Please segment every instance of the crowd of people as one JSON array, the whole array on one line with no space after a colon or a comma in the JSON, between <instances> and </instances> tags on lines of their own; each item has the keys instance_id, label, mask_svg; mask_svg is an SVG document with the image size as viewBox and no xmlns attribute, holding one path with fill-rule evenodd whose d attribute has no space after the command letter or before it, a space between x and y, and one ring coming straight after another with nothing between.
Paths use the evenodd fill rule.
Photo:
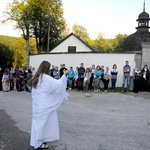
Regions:
<instances>
[{"instance_id":1,"label":"crowd of people","mask_svg":"<svg viewBox=\"0 0 150 150\"><path fill-rule=\"evenodd\" d=\"M30 67L25 70L23 67L19 67L19 68L16 72L13 68L9 69L5 69L3 72L1 67L0 70L0 91L8 92L14 90L15 88L18 92L25 91L23 90L30 92L31 92L32 86L32 79L34 78L35 72L35 68Z\"/></svg>"},{"instance_id":2,"label":"crowd of people","mask_svg":"<svg viewBox=\"0 0 150 150\"><path fill-rule=\"evenodd\" d=\"M69 69L70 72L67 76L67 84L68 90L77 89L77 91L81 91L86 92L91 91L95 92L99 92L103 88L104 92L108 92L109 83L111 87L112 92L115 92L118 73L117 66L116 64L113 64L112 68L110 69L107 65L104 69L104 66L96 65L98 66L92 65L91 67L85 68L84 67L84 63L81 63L80 66L75 68L71 67ZM2 90L6 92L9 91L13 90L15 85L18 92L25 90L29 92L31 92L32 88L32 79L34 78L35 72L36 74L35 68L30 66L30 67L25 70L21 67L16 71L15 72L13 68L9 69L5 69L4 73L0 67L0 90ZM134 85L133 92L137 93L139 92L146 91L150 91L150 72L147 65L146 65L142 68L144 69L137 68L135 69L134 76ZM122 92L129 92L130 76L131 68L128 61L126 61L124 66L123 67L123 75L122 88ZM66 64L61 64L60 67L52 65L51 72L51 76L57 80L60 79L63 74L67 69L65 65Z\"/></svg>"}]
</instances>

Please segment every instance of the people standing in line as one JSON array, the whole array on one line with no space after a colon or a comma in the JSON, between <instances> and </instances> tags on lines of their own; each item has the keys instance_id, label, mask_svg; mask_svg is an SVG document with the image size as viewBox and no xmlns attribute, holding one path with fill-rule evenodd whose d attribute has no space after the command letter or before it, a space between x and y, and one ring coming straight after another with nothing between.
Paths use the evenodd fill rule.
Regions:
<instances>
[{"instance_id":1,"label":"people standing in line","mask_svg":"<svg viewBox=\"0 0 150 150\"><path fill-rule=\"evenodd\" d=\"M10 85L9 80L9 71L6 69L3 74L2 80L3 86L3 90L4 92L8 92L10 90L9 87L9 83Z\"/></svg>"},{"instance_id":2,"label":"people standing in line","mask_svg":"<svg viewBox=\"0 0 150 150\"><path fill-rule=\"evenodd\" d=\"M141 70L142 78L142 91L149 91L148 86L149 82L148 84L149 80L150 72L147 65L144 65L143 69Z\"/></svg>"},{"instance_id":3,"label":"people standing in line","mask_svg":"<svg viewBox=\"0 0 150 150\"><path fill-rule=\"evenodd\" d=\"M79 68L78 69L78 90L76 91L81 91L79 90L83 91L83 86L84 76L85 70L84 65L85 64L81 63Z\"/></svg>"},{"instance_id":4,"label":"people standing in line","mask_svg":"<svg viewBox=\"0 0 150 150\"><path fill-rule=\"evenodd\" d=\"M84 92L88 92L89 85L91 76L91 73L89 68L86 68L84 75L84 80L83 84Z\"/></svg>"},{"instance_id":5,"label":"people standing in line","mask_svg":"<svg viewBox=\"0 0 150 150\"><path fill-rule=\"evenodd\" d=\"M118 75L117 65L115 64L114 64L112 69L111 72L111 84L112 92L114 92L116 88L117 75Z\"/></svg>"},{"instance_id":6,"label":"people standing in line","mask_svg":"<svg viewBox=\"0 0 150 150\"><path fill-rule=\"evenodd\" d=\"M122 88L122 92L124 92L125 90L125 84L126 82L126 92L128 92L129 88L130 76L131 68L129 64L129 61L127 61L126 60L125 65L123 68L123 79Z\"/></svg>"},{"instance_id":7,"label":"people standing in line","mask_svg":"<svg viewBox=\"0 0 150 150\"><path fill-rule=\"evenodd\" d=\"M11 68L9 72L9 76L10 84L10 91L13 90L14 90L14 82L15 72L13 68Z\"/></svg>"},{"instance_id":8,"label":"people standing in line","mask_svg":"<svg viewBox=\"0 0 150 150\"><path fill-rule=\"evenodd\" d=\"M2 86L2 82L3 72L1 66L0 68L0 91L4 90L3 89Z\"/></svg>"},{"instance_id":9,"label":"people standing in line","mask_svg":"<svg viewBox=\"0 0 150 150\"><path fill-rule=\"evenodd\" d=\"M72 90L73 81L74 75L75 74L73 68L74 67L70 67L70 71L68 75L68 80L69 86L69 90Z\"/></svg>"},{"instance_id":10,"label":"people standing in line","mask_svg":"<svg viewBox=\"0 0 150 150\"><path fill-rule=\"evenodd\" d=\"M65 64L62 64L60 70L59 69L60 74L60 78L64 73L64 71L68 70L67 69Z\"/></svg>"},{"instance_id":11,"label":"people standing in line","mask_svg":"<svg viewBox=\"0 0 150 150\"><path fill-rule=\"evenodd\" d=\"M56 80L60 79L60 72L58 66L55 66L55 70L53 72L53 78L58 79Z\"/></svg>"},{"instance_id":12,"label":"people standing in line","mask_svg":"<svg viewBox=\"0 0 150 150\"><path fill-rule=\"evenodd\" d=\"M99 65L97 65L97 66L94 72L93 71L94 79L94 92L96 92L100 91L99 86L100 88L100 80L102 75L102 71Z\"/></svg>"},{"instance_id":13,"label":"people standing in line","mask_svg":"<svg viewBox=\"0 0 150 150\"><path fill-rule=\"evenodd\" d=\"M141 83L142 75L139 67L138 66L135 70L134 75L134 85L133 92L135 93L139 93L137 92L141 91Z\"/></svg>"},{"instance_id":14,"label":"people standing in line","mask_svg":"<svg viewBox=\"0 0 150 150\"><path fill-rule=\"evenodd\" d=\"M30 145L36 149L48 149L49 147L50 146L46 143L48 142L55 141L60 139L59 130L58 120L57 115L57 110L63 101L63 100L67 99L68 95L66 91L66 83L67 78L66 77L69 72L68 70L64 71L64 73L61 78L57 80L50 76L50 63L46 61L43 61L40 65L34 77L32 84L32 119L31 132Z\"/></svg>"},{"instance_id":15,"label":"people standing in line","mask_svg":"<svg viewBox=\"0 0 150 150\"><path fill-rule=\"evenodd\" d=\"M110 79L110 76L109 67L107 66L105 71L104 72L103 83L104 81L104 92L107 92Z\"/></svg>"}]
</instances>

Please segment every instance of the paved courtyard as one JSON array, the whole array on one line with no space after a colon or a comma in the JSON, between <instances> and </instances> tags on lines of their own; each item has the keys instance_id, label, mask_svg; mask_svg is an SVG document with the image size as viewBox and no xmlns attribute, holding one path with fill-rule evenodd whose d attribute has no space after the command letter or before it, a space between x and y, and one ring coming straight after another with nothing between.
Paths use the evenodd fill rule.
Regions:
<instances>
[{"instance_id":1,"label":"paved courtyard","mask_svg":"<svg viewBox=\"0 0 150 150\"><path fill-rule=\"evenodd\" d=\"M114 93L110 92L106 93L101 92L99 93L89 93L92 95L87 95L84 93L73 91L68 91L69 95L69 100L62 104L58 110L58 114L60 130L60 134L61 138L59 141L50 143L53 147L50 149L61 150L150 150L150 93L142 93L147 97L143 97L139 94L130 93L126 94L120 93ZM19 92L13 91L11 92L0 92L0 150L28 150L32 149L29 145L30 136L31 120L31 94L26 92Z\"/></svg>"}]
</instances>

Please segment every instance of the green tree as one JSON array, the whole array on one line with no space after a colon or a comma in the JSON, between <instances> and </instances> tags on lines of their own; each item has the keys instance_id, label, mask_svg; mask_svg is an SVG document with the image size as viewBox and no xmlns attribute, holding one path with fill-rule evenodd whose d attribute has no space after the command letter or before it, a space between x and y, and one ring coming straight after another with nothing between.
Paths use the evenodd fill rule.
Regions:
<instances>
[{"instance_id":1,"label":"green tree","mask_svg":"<svg viewBox=\"0 0 150 150\"><path fill-rule=\"evenodd\" d=\"M1 66L3 69L12 67L13 57L13 53L14 52L10 51L9 47L1 43L0 44L0 54Z\"/></svg>"},{"instance_id":2,"label":"green tree","mask_svg":"<svg viewBox=\"0 0 150 150\"><path fill-rule=\"evenodd\" d=\"M30 6L31 11L32 9L32 31L33 29L32 36L36 38L36 43L37 49L39 53L44 52L45 52L48 47L49 47L50 51L56 43L57 43L62 39L61 36L62 31L65 29L66 25L63 15L63 11L62 7L61 0L29 0L28 3Z\"/></svg>"},{"instance_id":3,"label":"green tree","mask_svg":"<svg viewBox=\"0 0 150 150\"><path fill-rule=\"evenodd\" d=\"M127 38L128 35L126 34L117 34L113 40L112 43L112 48L115 52L122 51L123 45L125 38Z\"/></svg>"},{"instance_id":4,"label":"green tree","mask_svg":"<svg viewBox=\"0 0 150 150\"><path fill-rule=\"evenodd\" d=\"M27 5L27 0L23 1L15 0L13 0L13 2L8 4L7 9L5 12L6 16L6 20L5 21L9 20L14 21L15 21L16 24L15 27L22 30L23 36L24 40L25 38L26 44L26 65L29 66L29 56L30 46L29 42L30 34L30 30L32 17L30 8L28 4Z\"/></svg>"},{"instance_id":5,"label":"green tree","mask_svg":"<svg viewBox=\"0 0 150 150\"><path fill-rule=\"evenodd\" d=\"M25 40L21 37L19 38L15 37L5 36L0 35L0 43L5 46L8 47L9 51L11 51L13 55L12 54L12 59L9 60L13 61L11 63L13 68L15 68L21 66L25 67L26 65L26 44ZM30 54L37 54L36 46L35 43L35 39L32 39L31 37L30 42Z\"/></svg>"},{"instance_id":6,"label":"green tree","mask_svg":"<svg viewBox=\"0 0 150 150\"><path fill-rule=\"evenodd\" d=\"M108 40L104 38L104 34L103 33L99 33L96 39L95 38L95 42L94 46L98 51L103 52L108 52L112 51L111 47L111 43L110 40Z\"/></svg>"},{"instance_id":7,"label":"green tree","mask_svg":"<svg viewBox=\"0 0 150 150\"><path fill-rule=\"evenodd\" d=\"M66 25L66 28L62 31L61 35L61 39L63 39L68 36L71 32L70 28Z\"/></svg>"},{"instance_id":8,"label":"green tree","mask_svg":"<svg viewBox=\"0 0 150 150\"><path fill-rule=\"evenodd\" d=\"M74 24L72 28L73 33L80 37L80 38L86 42L88 42L88 41L90 38L86 28L80 25L76 24Z\"/></svg>"}]
</instances>

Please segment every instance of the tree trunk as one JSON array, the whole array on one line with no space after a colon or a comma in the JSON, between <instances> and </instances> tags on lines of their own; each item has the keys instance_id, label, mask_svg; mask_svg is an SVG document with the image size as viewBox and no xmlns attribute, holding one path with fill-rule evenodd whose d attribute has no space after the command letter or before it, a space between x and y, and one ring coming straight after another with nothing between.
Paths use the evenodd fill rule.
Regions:
<instances>
[{"instance_id":1,"label":"tree trunk","mask_svg":"<svg viewBox=\"0 0 150 150\"><path fill-rule=\"evenodd\" d=\"M27 38L26 41L26 64L27 62L26 66L29 67L29 63L30 63L29 57L30 47L29 38Z\"/></svg>"}]
</instances>

